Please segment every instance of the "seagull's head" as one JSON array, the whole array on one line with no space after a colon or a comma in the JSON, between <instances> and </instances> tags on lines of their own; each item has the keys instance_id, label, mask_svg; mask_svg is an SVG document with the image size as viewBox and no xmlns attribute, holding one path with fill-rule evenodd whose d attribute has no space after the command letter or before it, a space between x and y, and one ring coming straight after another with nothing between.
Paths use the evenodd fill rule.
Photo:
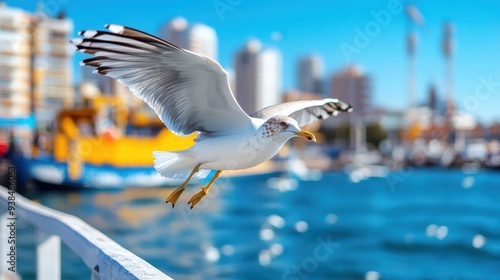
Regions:
<instances>
[{"instance_id":1,"label":"seagull's head","mask_svg":"<svg viewBox=\"0 0 500 280\"><path fill-rule=\"evenodd\" d=\"M317 142L315 136L310 132L301 129L298 124L296 120L290 117L286 116L274 116L266 121L262 126L262 132L264 136L271 137L275 139L282 139L286 141L294 137L301 137L311 141Z\"/></svg>"}]
</instances>

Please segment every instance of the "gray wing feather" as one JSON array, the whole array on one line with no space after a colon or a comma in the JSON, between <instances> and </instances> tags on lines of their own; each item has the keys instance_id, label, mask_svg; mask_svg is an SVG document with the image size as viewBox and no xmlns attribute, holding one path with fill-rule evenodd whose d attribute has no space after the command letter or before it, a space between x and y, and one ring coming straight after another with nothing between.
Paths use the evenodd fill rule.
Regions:
<instances>
[{"instance_id":1,"label":"gray wing feather","mask_svg":"<svg viewBox=\"0 0 500 280\"><path fill-rule=\"evenodd\" d=\"M267 107L251 114L250 116L255 118L268 119L274 116L281 115L288 116L295 119L298 123L300 127L311 123L315 121L337 115L341 112L352 112L352 106L346 102L335 99L327 98L329 99L298 101L288 102Z\"/></svg>"},{"instance_id":2,"label":"gray wing feather","mask_svg":"<svg viewBox=\"0 0 500 280\"><path fill-rule=\"evenodd\" d=\"M85 38L72 40L78 50L96 56L82 61L82 64L96 67L95 72L117 79L121 83L129 87L131 91L152 107L163 122L173 132L180 135L187 135L196 132L209 133L240 128L248 126L251 121L249 117L241 108L235 99L229 87L227 73L218 63L210 58L181 48L153 36L134 29L116 25L107 25L109 31L84 31L79 34Z\"/></svg>"}]
</instances>

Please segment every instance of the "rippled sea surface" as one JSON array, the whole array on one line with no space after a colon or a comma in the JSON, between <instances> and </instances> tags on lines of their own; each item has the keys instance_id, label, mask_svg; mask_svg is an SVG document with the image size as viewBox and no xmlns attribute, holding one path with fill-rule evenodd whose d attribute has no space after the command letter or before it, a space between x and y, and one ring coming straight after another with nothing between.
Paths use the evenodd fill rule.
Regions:
<instances>
[{"instance_id":1,"label":"rippled sea surface","mask_svg":"<svg viewBox=\"0 0 500 280\"><path fill-rule=\"evenodd\" d=\"M346 173L325 173L318 181L302 181L285 177L267 176L221 179L211 193L191 212L185 203L200 187L195 185L187 190L174 210L164 200L173 189L138 189L119 191L54 192L37 194L30 197L44 204L79 217L175 279L452 279L500 279L500 172L482 171L472 174L456 170L423 169L392 173L387 178L369 178L354 184ZM35 261L34 228L20 220L18 231L18 266L23 279L35 279ZM63 245L63 279L90 279L90 271L76 255Z\"/></svg>"}]
</instances>

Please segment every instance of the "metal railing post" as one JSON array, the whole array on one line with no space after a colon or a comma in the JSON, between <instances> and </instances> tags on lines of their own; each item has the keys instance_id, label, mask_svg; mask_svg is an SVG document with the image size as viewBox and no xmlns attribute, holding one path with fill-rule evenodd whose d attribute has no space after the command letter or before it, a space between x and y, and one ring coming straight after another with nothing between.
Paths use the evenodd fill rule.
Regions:
<instances>
[{"instance_id":1,"label":"metal railing post","mask_svg":"<svg viewBox=\"0 0 500 280\"><path fill-rule=\"evenodd\" d=\"M61 240L59 236L55 235L48 234L41 229L37 229L37 280L61 280Z\"/></svg>"}]
</instances>

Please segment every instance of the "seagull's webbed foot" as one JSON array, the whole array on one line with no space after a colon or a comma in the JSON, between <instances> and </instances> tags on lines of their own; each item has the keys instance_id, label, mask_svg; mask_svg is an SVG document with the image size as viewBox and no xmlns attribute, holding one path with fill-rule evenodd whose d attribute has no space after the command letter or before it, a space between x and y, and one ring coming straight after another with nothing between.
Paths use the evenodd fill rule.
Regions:
<instances>
[{"instance_id":1,"label":"seagull's webbed foot","mask_svg":"<svg viewBox=\"0 0 500 280\"><path fill-rule=\"evenodd\" d=\"M191 209L193 209L201 200L208 192L210 188L215 181L219 176L222 171L220 170L218 170L210 181L206 187L201 188L201 190L197 193L189 200L188 204L191 204Z\"/></svg>"},{"instance_id":2,"label":"seagull's webbed foot","mask_svg":"<svg viewBox=\"0 0 500 280\"><path fill-rule=\"evenodd\" d=\"M172 204L172 208L174 208L175 204L179 198L180 196L186 188L187 185L191 178L195 173L199 171L199 166L200 168L201 164L197 164L193 169L188 177L185 182L171 193L168 198L167 197L166 203L170 203L169 202Z\"/></svg>"},{"instance_id":3,"label":"seagull's webbed foot","mask_svg":"<svg viewBox=\"0 0 500 280\"><path fill-rule=\"evenodd\" d=\"M166 201L166 203L170 203L169 202L172 204L172 208L174 208L175 205L180 196L186 188L186 184L184 182L183 184L173 191L169 196Z\"/></svg>"},{"instance_id":4,"label":"seagull's webbed foot","mask_svg":"<svg viewBox=\"0 0 500 280\"><path fill-rule=\"evenodd\" d=\"M193 196L189 201L188 204L191 204L191 209L193 209L193 207L197 205L200 200L208 193L208 189L210 188L204 187L202 189L194 195Z\"/></svg>"}]
</instances>

